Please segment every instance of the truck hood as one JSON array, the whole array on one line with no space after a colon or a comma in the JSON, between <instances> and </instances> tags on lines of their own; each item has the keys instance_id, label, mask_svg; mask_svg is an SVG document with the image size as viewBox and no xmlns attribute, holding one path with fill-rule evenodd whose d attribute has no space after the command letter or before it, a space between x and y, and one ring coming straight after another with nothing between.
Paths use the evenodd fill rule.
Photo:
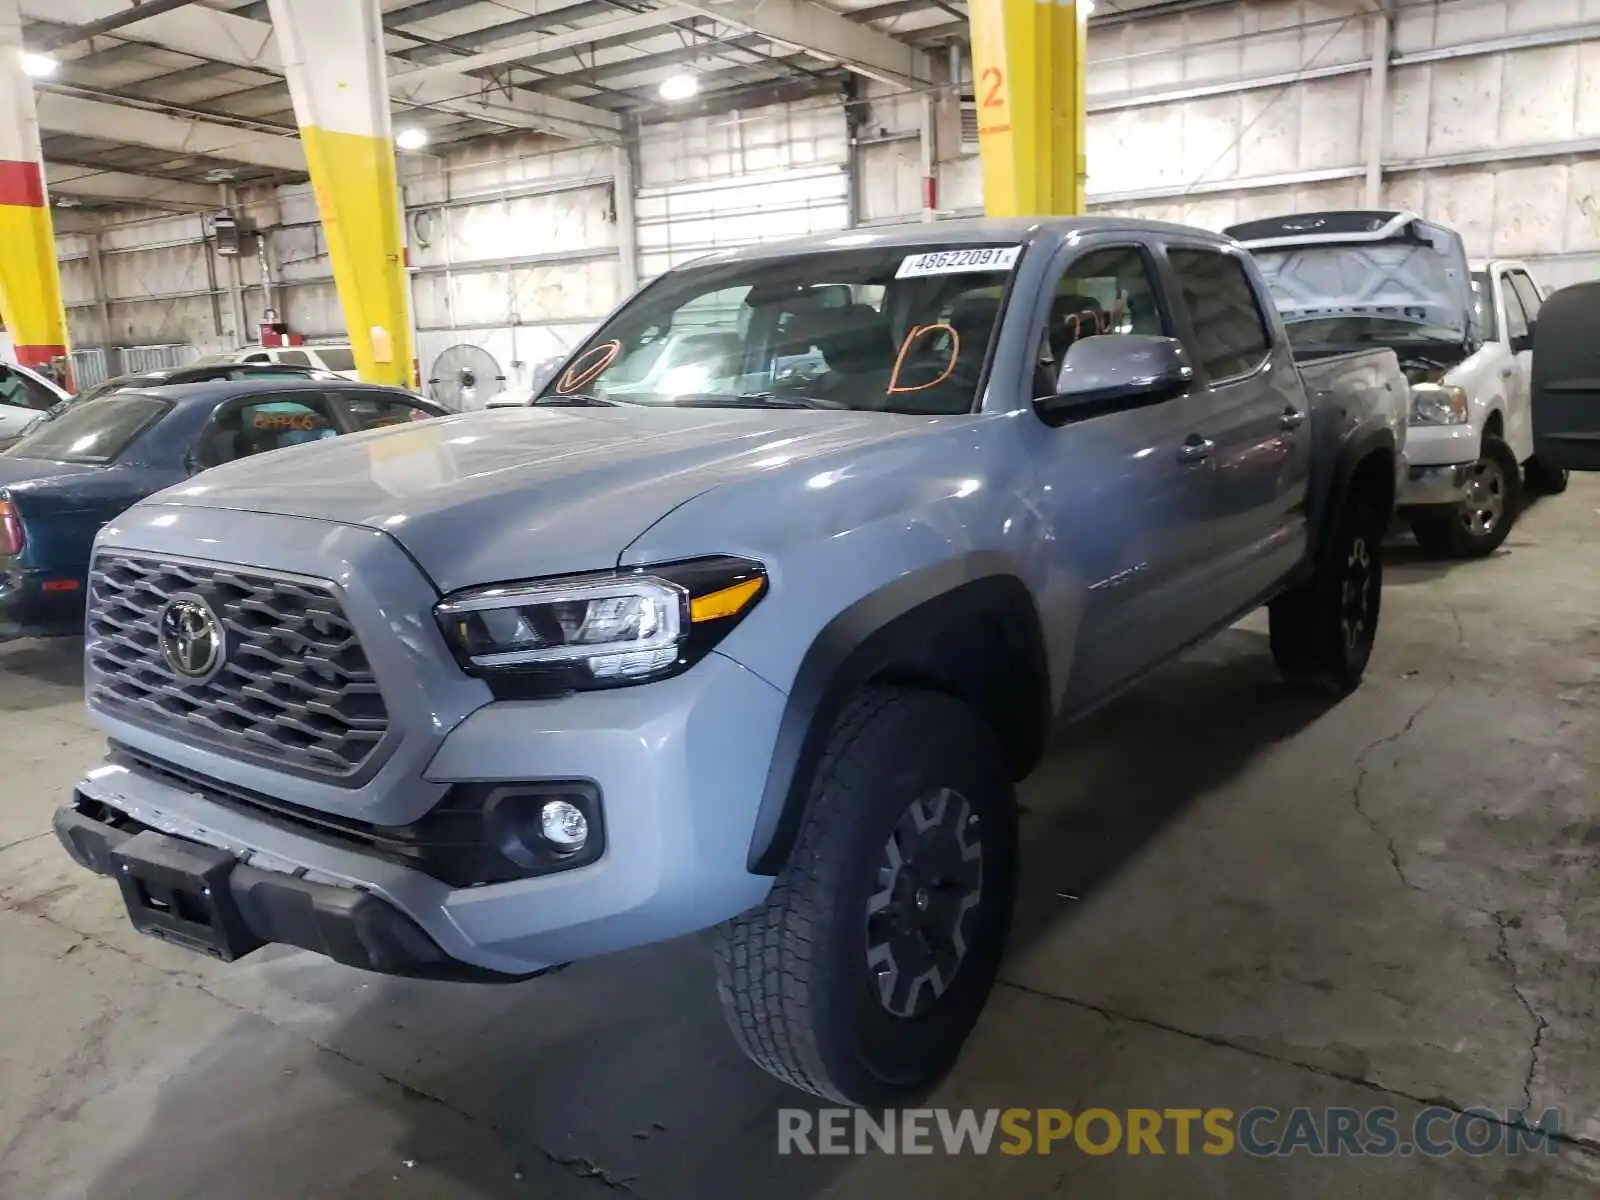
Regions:
<instances>
[{"instance_id":1,"label":"truck hood","mask_svg":"<svg viewBox=\"0 0 1600 1200\"><path fill-rule=\"evenodd\" d=\"M721 483L816 456L841 453L886 439L912 435L938 418L838 411L615 407L506 409L464 414L294 447L215 468L152 497L147 503L241 510L356 524L381 530L399 541L444 593L475 585L611 567L630 543L672 509Z\"/></svg>"},{"instance_id":2,"label":"truck hood","mask_svg":"<svg viewBox=\"0 0 1600 1200\"><path fill-rule=\"evenodd\" d=\"M1435 244L1420 243L1413 239L1343 243L1310 240L1306 245L1284 244L1280 238L1269 248L1250 248L1269 286L1273 301L1285 322L1345 315L1371 316L1410 321L1463 341L1478 335L1469 266L1458 237Z\"/></svg>"}]
</instances>

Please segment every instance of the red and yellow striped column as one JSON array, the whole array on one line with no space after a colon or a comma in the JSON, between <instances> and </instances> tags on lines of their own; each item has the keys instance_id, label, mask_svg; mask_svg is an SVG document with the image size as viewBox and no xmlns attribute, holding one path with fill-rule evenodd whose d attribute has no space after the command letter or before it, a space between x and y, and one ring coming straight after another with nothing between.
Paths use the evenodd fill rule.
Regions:
<instances>
[{"instance_id":1,"label":"red and yellow striped column","mask_svg":"<svg viewBox=\"0 0 1600 1200\"><path fill-rule=\"evenodd\" d=\"M969 0L973 73L986 213L993 216L1074 215L1085 211L1085 69L1086 13L1084 0Z\"/></svg>"},{"instance_id":2,"label":"red and yellow striped column","mask_svg":"<svg viewBox=\"0 0 1600 1200\"><path fill-rule=\"evenodd\" d=\"M337 287L360 377L367 382L409 385L414 377L402 221L391 127L379 0L269 0L277 45L284 65Z\"/></svg>"},{"instance_id":3,"label":"red and yellow striped column","mask_svg":"<svg viewBox=\"0 0 1600 1200\"><path fill-rule=\"evenodd\" d=\"M17 361L29 367L43 366L67 354L66 324L52 223L45 191L42 159L32 83L23 70L20 14L16 0L0 0L0 319L10 336Z\"/></svg>"}]
</instances>

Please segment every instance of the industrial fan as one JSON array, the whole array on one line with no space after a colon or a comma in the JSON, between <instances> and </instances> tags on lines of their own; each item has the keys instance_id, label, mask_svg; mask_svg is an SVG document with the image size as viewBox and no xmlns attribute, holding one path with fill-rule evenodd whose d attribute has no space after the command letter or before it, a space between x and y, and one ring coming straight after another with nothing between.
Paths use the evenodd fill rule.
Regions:
<instances>
[{"instance_id":1,"label":"industrial fan","mask_svg":"<svg viewBox=\"0 0 1600 1200\"><path fill-rule=\"evenodd\" d=\"M485 408L490 399L502 391L507 379L494 357L480 347L470 344L457 344L440 353L434 360L428 381L429 393L433 399L456 411L468 411Z\"/></svg>"}]
</instances>

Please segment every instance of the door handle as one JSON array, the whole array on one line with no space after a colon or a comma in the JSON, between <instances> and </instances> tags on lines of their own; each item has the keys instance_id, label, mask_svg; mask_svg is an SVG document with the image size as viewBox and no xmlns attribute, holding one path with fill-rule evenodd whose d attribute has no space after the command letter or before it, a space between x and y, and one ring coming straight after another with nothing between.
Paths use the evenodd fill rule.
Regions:
<instances>
[{"instance_id":1,"label":"door handle","mask_svg":"<svg viewBox=\"0 0 1600 1200\"><path fill-rule=\"evenodd\" d=\"M1280 417L1280 428L1290 431L1297 429L1304 421L1304 414L1291 406L1285 408Z\"/></svg>"},{"instance_id":2,"label":"door handle","mask_svg":"<svg viewBox=\"0 0 1600 1200\"><path fill-rule=\"evenodd\" d=\"M1180 447L1177 453L1178 461L1186 463L1197 463L1207 459L1214 447L1214 442L1197 434L1191 434Z\"/></svg>"}]
</instances>

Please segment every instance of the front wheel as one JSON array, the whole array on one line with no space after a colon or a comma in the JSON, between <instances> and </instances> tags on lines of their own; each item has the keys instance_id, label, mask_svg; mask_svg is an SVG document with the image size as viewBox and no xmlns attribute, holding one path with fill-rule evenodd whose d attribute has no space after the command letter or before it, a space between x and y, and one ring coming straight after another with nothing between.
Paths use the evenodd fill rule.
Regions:
<instances>
[{"instance_id":1,"label":"front wheel","mask_svg":"<svg viewBox=\"0 0 1600 1200\"><path fill-rule=\"evenodd\" d=\"M1343 695L1359 685L1375 644L1382 594L1382 544L1386 521L1370 497L1358 493L1349 497L1325 556L1312 578L1275 599L1269 607L1269 633L1272 655L1281 672L1292 682Z\"/></svg>"},{"instance_id":2,"label":"front wheel","mask_svg":"<svg viewBox=\"0 0 1600 1200\"><path fill-rule=\"evenodd\" d=\"M921 1095L947 1073L981 1012L997 973L1011 918L1016 873L1016 805L1008 765L991 729L968 707L944 695L900 688L872 688L851 700L833 730L809 797L796 843L765 904L719 927L714 950L719 995L731 1030L743 1050L771 1075L820 1097L849 1104L893 1106Z\"/></svg>"},{"instance_id":3,"label":"front wheel","mask_svg":"<svg viewBox=\"0 0 1600 1200\"><path fill-rule=\"evenodd\" d=\"M1475 558L1488 556L1504 542L1518 516L1520 468L1515 455L1507 444L1495 435L1484 436L1480 458L1469 470L1466 498L1452 506L1425 511L1413 518L1412 527L1420 546L1429 553L1452 558Z\"/></svg>"}]
</instances>

